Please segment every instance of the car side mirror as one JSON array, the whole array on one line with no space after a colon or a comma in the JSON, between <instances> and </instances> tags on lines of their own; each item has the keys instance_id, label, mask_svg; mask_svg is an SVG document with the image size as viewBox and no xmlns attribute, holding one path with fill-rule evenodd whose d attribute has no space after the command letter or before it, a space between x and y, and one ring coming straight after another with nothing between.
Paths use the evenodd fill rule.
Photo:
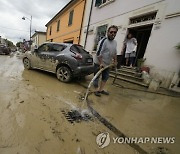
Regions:
<instances>
[{"instance_id":1,"label":"car side mirror","mask_svg":"<svg viewBox=\"0 0 180 154\"><path fill-rule=\"evenodd\" d=\"M39 49L34 49L34 53L35 51L37 54L38 50Z\"/></svg>"}]
</instances>

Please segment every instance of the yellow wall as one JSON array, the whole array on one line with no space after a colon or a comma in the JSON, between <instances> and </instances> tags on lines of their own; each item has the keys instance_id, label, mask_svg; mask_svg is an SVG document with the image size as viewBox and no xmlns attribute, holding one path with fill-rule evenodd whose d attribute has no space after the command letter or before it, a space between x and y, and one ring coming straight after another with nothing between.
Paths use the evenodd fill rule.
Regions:
<instances>
[{"instance_id":1,"label":"yellow wall","mask_svg":"<svg viewBox=\"0 0 180 154\"><path fill-rule=\"evenodd\" d=\"M64 42L67 40L73 40L73 43L77 44L78 43L79 43L80 32L82 20L83 13L85 2L85 0L77 0L75 4L74 3L67 7L67 9L52 21L47 27L47 41L51 41L52 38L53 40L53 42ZM70 11L71 11L74 10L73 21L71 26L68 26L69 16ZM60 21L60 29L61 30L57 31L57 23L59 19ZM52 26L52 30L51 35L49 35L50 27L51 26Z\"/></svg>"}]
</instances>

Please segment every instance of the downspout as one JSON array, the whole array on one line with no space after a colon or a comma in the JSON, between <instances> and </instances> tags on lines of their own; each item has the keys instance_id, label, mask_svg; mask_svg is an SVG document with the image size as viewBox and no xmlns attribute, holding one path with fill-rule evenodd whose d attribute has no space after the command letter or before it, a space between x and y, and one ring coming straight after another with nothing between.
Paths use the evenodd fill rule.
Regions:
<instances>
[{"instance_id":1,"label":"downspout","mask_svg":"<svg viewBox=\"0 0 180 154\"><path fill-rule=\"evenodd\" d=\"M46 41L47 43L47 39L48 31L48 27L46 26L47 27L46 30Z\"/></svg>"},{"instance_id":2,"label":"downspout","mask_svg":"<svg viewBox=\"0 0 180 154\"><path fill-rule=\"evenodd\" d=\"M83 26L83 22L85 11L86 4L86 0L85 0L84 5L83 12L82 16L81 25L79 36L78 44L80 44L81 33Z\"/></svg>"},{"instance_id":3,"label":"downspout","mask_svg":"<svg viewBox=\"0 0 180 154\"><path fill-rule=\"evenodd\" d=\"M92 0L91 5L89 17L88 22L86 34L84 45L84 49L86 46L88 34L90 23L90 21L92 13L93 4L94 0Z\"/></svg>"}]
</instances>

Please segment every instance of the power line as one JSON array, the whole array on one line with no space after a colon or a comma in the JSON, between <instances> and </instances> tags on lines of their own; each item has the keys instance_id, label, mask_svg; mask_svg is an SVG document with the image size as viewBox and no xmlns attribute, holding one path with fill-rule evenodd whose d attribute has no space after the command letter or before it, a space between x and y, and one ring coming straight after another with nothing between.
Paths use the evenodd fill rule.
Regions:
<instances>
[{"instance_id":1,"label":"power line","mask_svg":"<svg viewBox=\"0 0 180 154\"><path fill-rule=\"evenodd\" d=\"M0 26L0 28L1 28L12 30L19 31L30 32L28 31L18 29L16 29L5 27Z\"/></svg>"}]
</instances>

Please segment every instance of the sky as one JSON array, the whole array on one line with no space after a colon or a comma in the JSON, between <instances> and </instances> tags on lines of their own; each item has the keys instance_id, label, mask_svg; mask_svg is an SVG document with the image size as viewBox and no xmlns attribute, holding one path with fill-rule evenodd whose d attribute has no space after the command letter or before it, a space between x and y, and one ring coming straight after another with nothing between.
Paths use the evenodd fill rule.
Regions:
<instances>
[{"instance_id":1,"label":"sky","mask_svg":"<svg viewBox=\"0 0 180 154\"><path fill-rule=\"evenodd\" d=\"M0 0L0 36L9 40L16 44L16 42L22 41L24 39L28 40L30 36L30 20L26 19L27 20L22 20L23 15L24 16L30 19L31 15L32 17L32 35L34 34L35 30L38 31L46 31L46 27L45 26L48 21L67 4L70 0Z\"/></svg>"}]
</instances>

